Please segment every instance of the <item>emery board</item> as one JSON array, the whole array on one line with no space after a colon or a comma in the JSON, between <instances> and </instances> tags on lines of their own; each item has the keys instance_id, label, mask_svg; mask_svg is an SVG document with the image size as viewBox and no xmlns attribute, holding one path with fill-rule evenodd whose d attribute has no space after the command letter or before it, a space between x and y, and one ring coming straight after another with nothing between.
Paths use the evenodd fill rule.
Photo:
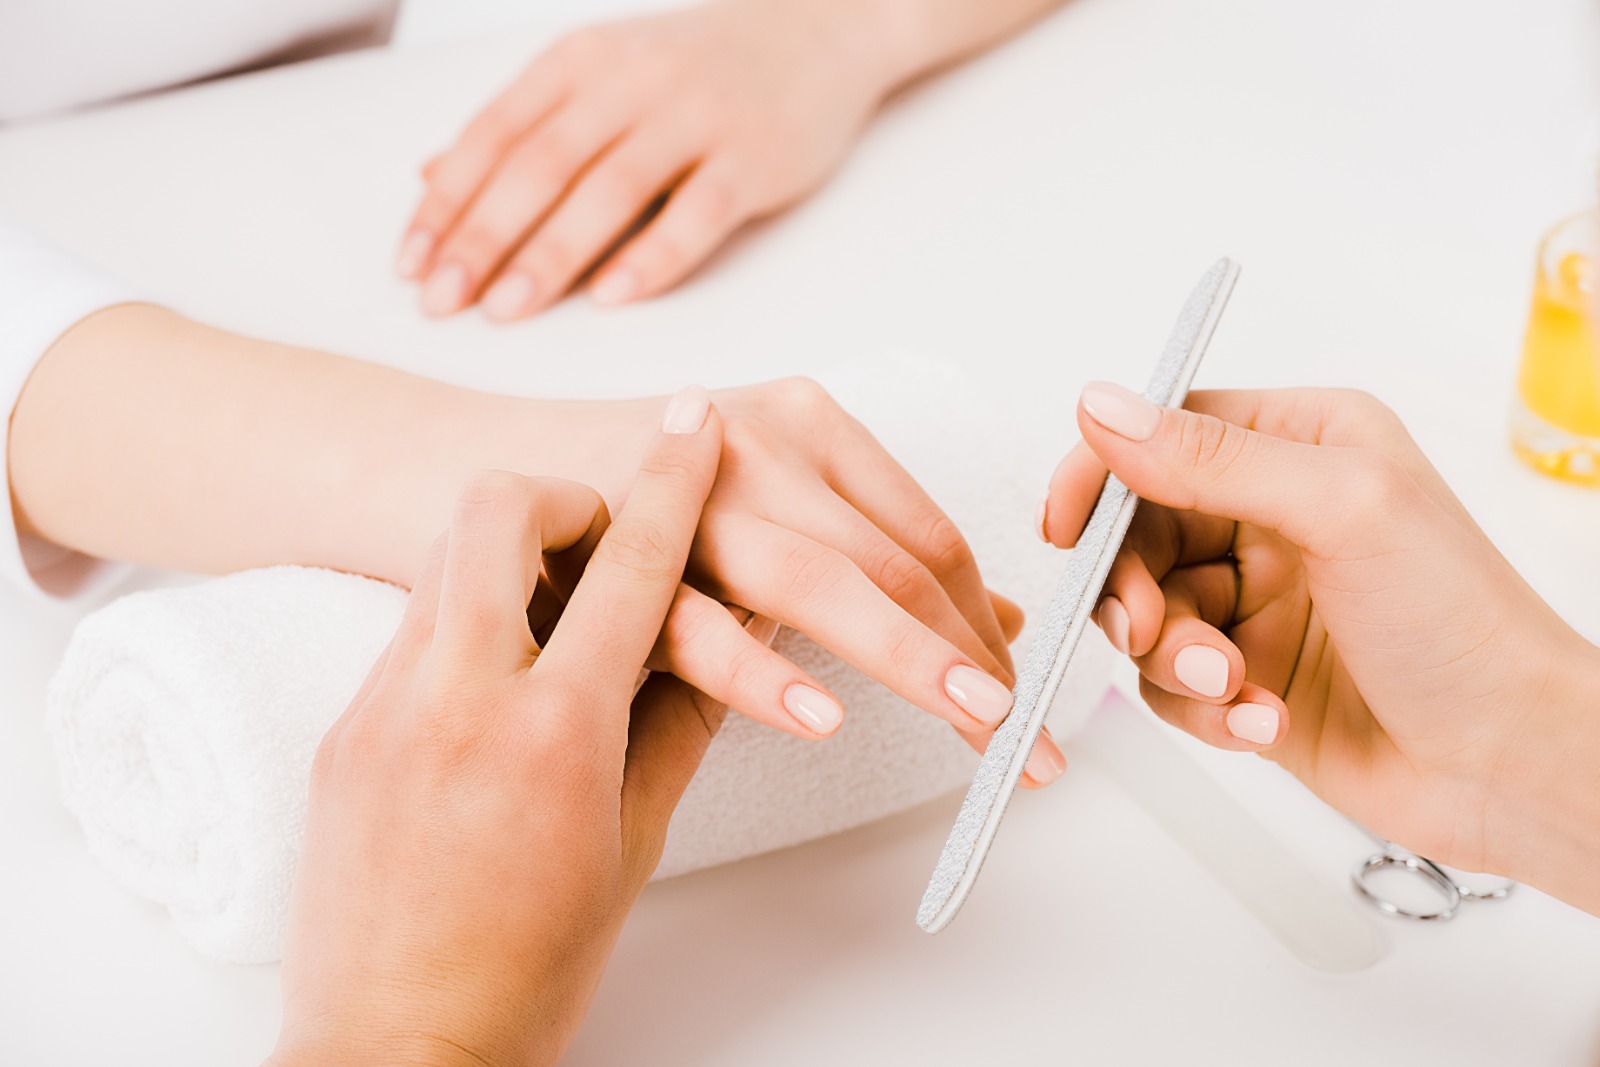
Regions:
<instances>
[{"instance_id":1,"label":"emery board","mask_svg":"<svg viewBox=\"0 0 1600 1067\"><path fill-rule=\"evenodd\" d=\"M1016 681L1012 710L988 744L918 909L917 923L925 932L937 933L953 919L972 889L1003 816L1131 522L1138 500L1115 476L1109 476L1060 581ZM1224 257L1205 274L1184 305L1144 393L1144 398L1161 407L1181 406L1239 274L1239 266Z\"/></svg>"}]
</instances>

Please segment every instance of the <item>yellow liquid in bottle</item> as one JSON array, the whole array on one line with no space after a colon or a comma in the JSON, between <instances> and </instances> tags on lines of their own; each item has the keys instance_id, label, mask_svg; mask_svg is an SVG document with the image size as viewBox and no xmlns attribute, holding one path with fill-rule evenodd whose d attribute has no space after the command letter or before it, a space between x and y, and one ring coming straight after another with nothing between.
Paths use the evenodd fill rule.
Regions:
<instances>
[{"instance_id":1,"label":"yellow liquid in bottle","mask_svg":"<svg viewBox=\"0 0 1600 1067\"><path fill-rule=\"evenodd\" d=\"M1512 434L1514 449L1523 460L1544 473L1572 482L1600 486L1600 353L1593 316L1592 297L1594 263L1580 252L1567 252L1538 272L1524 345L1518 383L1519 403L1513 415Z\"/></svg>"}]
</instances>

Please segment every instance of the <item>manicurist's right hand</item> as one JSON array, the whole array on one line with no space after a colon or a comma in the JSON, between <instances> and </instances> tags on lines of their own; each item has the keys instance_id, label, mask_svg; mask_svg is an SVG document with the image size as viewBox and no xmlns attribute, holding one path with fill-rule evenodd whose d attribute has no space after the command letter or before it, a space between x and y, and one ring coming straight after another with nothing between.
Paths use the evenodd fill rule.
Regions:
<instances>
[{"instance_id":1,"label":"manicurist's right hand","mask_svg":"<svg viewBox=\"0 0 1600 1067\"><path fill-rule=\"evenodd\" d=\"M1097 623L1140 668L1144 698L1163 719L1220 748L1259 753L1282 764L1329 802L1376 832L1444 863L1520 876L1592 909L1600 907L1600 794L1592 768L1600 757L1598 653L1542 601L1491 544L1387 407L1364 394L1326 390L1194 393L1185 410L1160 409L1120 386L1098 383L1085 389L1077 415L1084 442L1064 459L1052 480L1044 525L1049 541L1066 548L1078 538L1109 468L1143 500L1097 610Z\"/></svg>"}]
</instances>

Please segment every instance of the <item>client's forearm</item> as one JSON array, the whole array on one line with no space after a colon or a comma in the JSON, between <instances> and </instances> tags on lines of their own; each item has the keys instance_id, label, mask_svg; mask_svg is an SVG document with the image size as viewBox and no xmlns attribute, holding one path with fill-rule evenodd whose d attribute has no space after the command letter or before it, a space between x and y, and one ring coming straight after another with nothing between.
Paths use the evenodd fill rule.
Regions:
<instances>
[{"instance_id":1,"label":"client's forearm","mask_svg":"<svg viewBox=\"0 0 1600 1067\"><path fill-rule=\"evenodd\" d=\"M559 455L536 470L557 405L478 393L351 359L239 337L152 306L127 305L102 311L69 331L38 365L13 414L8 452L14 508L23 528L64 546L100 556L189 571L220 572L283 562L323 565L408 584L430 540L448 525L450 504L467 473L485 467L504 467L528 473L572 473Z\"/></svg>"},{"instance_id":2,"label":"client's forearm","mask_svg":"<svg viewBox=\"0 0 1600 1067\"><path fill-rule=\"evenodd\" d=\"M858 22L869 12L875 12L884 35L892 89L997 44L1065 2L1061 0L868 0L844 0L844 10Z\"/></svg>"}]
</instances>

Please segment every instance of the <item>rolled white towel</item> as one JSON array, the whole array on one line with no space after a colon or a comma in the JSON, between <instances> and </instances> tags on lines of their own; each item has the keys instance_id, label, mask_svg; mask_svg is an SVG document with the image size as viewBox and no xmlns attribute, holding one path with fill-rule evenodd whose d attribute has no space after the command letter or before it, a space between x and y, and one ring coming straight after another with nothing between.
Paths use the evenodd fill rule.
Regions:
<instances>
[{"instance_id":1,"label":"rolled white towel","mask_svg":"<svg viewBox=\"0 0 1600 1067\"><path fill-rule=\"evenodd\" d=\"M82 621L51 684L50 717L66 805L82 822L92 853L131 890L168 907L182 936L208 957L262 963L281 957L290 890L304 824L310 765L318 742L352 697L399 622L407 594L387 584L324 570L277 566L178 588L130 594ZM672 821L659 879L836 833L901 811L965 785L977 758L945 724L917 710L797 633L783 631L775 646L827 685L847 707L845 726L829 742L810 743L730 715ZM1017 600L1031 616L1041 613L1065 561L1032 534L1037 495L995 471L1024 471L1047 456L1056 443L1022 440L998 418L978 421L983 431L951 435L949 425L973 426L972 383L949 368L900 357L827 379L834 395L868 425L967 533L990 585ZM1050 725L1060 739L1081 725L1107 685L1109 646L1085 642Z\"/></svg>"}]
</instances>

